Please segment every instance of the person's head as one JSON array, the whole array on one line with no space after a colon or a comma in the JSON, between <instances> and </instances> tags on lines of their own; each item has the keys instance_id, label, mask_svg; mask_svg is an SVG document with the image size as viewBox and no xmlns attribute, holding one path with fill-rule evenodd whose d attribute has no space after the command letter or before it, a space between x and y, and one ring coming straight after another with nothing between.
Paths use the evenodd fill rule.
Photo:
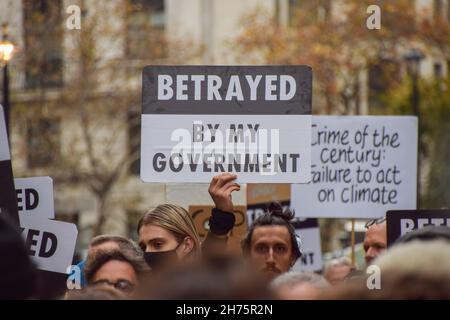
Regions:
<instances>
[{"instance_id":1,"label":"person's head","mask_svg":"<svg viewBox=\"0 0 450 320\"><path fill-rule=\"evenodd\" d=\"M88 287L78 290L68 290L63 298L65 300L119 300L124 299L125 295L114 288L107 286L92 286Z\"/></svg>"},{"instance_id":2,"label":"person's head","mask_svg":"<svg viewBox=\"0 0 450 320\"><path fill-rule=\"evenodd\" d=\"M30 258L24 241L18 228L14 225L5 212L0 212L0 255L1 259L0 268L0 299L27 299L36 297L38 294L38 274L36 269Z\"/></svg>"},{"instance_id":3,"label":"person's head","mask_svg":"<svg viewBox=\"0 0 450 320\"><path fill-rule=\"evenodd\" d=\"M93 255L98 250L106 251L111 250L130 250L134 251L139 252L140 250L133 240L127 238L119 235L111 235L108 234L104 235L100 235L93 238L90 242L88 252L88 256Z\"/></svg>"},{"instance_id":4,"label":"person's head","mask_svg":"<svg viewBox=\"0 0 450 320\"><path fill-rule=\"evenodd\" d=\"M325 269L324 276L327 281L332 285L335 285L344 281L346 278L354 268L348 258L342 258L338 259L334 259L328 263Z\"/></svg>"},{"instance_id":5,"label":"person's head","mask_svg":"<svg viewBox=\"0 0 450 320\"><path fill-rule=\"evenodd\" d=\"M261 272L270 280L282 273L287 272L295 263L301 254L294 227L290 222L294 215L289 210L283 211L280 205L272 204L268 211L254 221L242 243L243 254L248 258L250 263Z\"/></svg>"},{"instance_id":6,"label":"person's head","mask_svg":"<svg viewBox=\"0 0 450 320\"><path fill-rule=\"evenodd\" d=\"M387 246L387 238L386 221L384 217L382 218L369 221L366 225L366 231L363 246L365 253L365 257L366 265L370 265L373 260L386 250Z\"/></svg>"},{"instance_id":7,"label":"person's head","mask_svg":"<svg viewBox=\"0 0 450 320\"><path fill-rule=\"evenodd\" d=\"M329 287L328 283L323 276L310 272L288 272L277 277L271 282L270 287L276 293L278 297L284 300L308 300L315 299L316 297L322 289Z\"/></svg>"},{"instance_id":8,"label":"person's head","mask_svg":"<svg viewBox=\"0 0 450 320\"><path fill-rule=\"evenodd\" d=\"M450 242L450 227L444 226L433 226L429 225L419 229L414 230L405 234L401 237L396 240L394 244L396 245L399 244L417 240L425 241L440 240L444 240Z\"/></svg>"},{"instance_id":9,"label":"person's head","mask_svg":"<svg viewBox=\"0 0 450 320\"><path fill-rule=\"evenodd\" d=\"M450 242L441 239L424 241L416 240L392 246L372 262L373 272L365 277L346 282L336 288L321 298L328 299L445 299L450 299ZM375 285L376 290L370 288L369 284Z\"/></svg>"},{"instance_id":10,"label":"person's head","mask_svg":"<svg viewBox=\"0 0 450 320\"><path fill-rule=\"evenodd\" d=\"M395 272L411 273L415 271L427 272L431 274L442 274L450 272L450 243L442 238L437 240L429 240L425 241L419 240L415 240L394 245L387 250L384 254L380 255L373 263L374 265L378 266L383 274Z\"/></svg>"},{"instance_id":11,"label":"person's head","mask_svg":"<svg viewBox=\"0 0 450 320\"><path fill-rule=\"evenodd\" d=\"M379 288L375 289L368 287L369 279L356 279L342 284L331 289L326 289L318 295L317 300L431 300L435 299L446 300L450 299L450 277L448 273L442 274L437 274L417 270L409 272L395 272L383 273L379 281Z\"/></svg>"},{"instance_id":12,"label":"person's head","mask_svg":"<svg viewBox=\"0 0 450 320\"><path fill-rule=\"evenodd\" d=\"M148 212L139 220L137 230L139 237L139 245L144 253L145 260L153 270L175 263L178 261L190 258L197 259L201 254L200 239L196 230L192 219L188 212L183 208L179 206L168 204L163 204Z\"/></svg>"},{"instance_id":13,"label":"person's head","mask_svg":"<svg viewBox=\"0 0 450 320\"><path fill-rule=\"evenodd\" d=\"M85 273L88 286L105 286L114 288L119 292L125 295L131 294L139 283L139 278L145 274L148 269L142 257L142 256L131 250L119 250L99 250L91 257L87 260L85 268Z\"/></svg>"}]
</instances>

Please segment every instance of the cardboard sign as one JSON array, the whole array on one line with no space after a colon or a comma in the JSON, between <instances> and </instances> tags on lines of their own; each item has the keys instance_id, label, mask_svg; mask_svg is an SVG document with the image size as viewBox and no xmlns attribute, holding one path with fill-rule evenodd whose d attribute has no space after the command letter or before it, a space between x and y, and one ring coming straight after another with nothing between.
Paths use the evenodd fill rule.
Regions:
<instances>
[{"instance_id":1,"label":"cardboard sign","mask_svg":"<svg viewBox=\"0 0 450 320\"><path fill-rule=\"evenodd\" d=\"M417 165L417 118L409 116L404 117L396 116L315 116L313 118L311 183L306 185L293 185L291 198L293 208L297 216L306 217L359 218L376 218L384 215L387 210L416 209Z\"/></svg>"},{"instance_id":2,"label":"cardboard sign","mask_svg":"<svg viewBox=\"0 0 450 320\"><path fill-rule=\"evenodd\" d=\"M32 178L20 178L14 179L16 190L19 214L22 215L30 215L35 217L40 220L45 219L55 219L54 209L53 180L49 177L34 177Z\"/></svg>"},{"instance_id":3,"label":"cardboard sign","mask_svg":"<svg viewBox=\"0 0 450 320\"><path fill-rule=\"evenodd\" d=\"M19 211L20 224L23 237L30 255L40 270L67 274L68 266L72 265L72 261L75 250L76 241L78 232L75 224L52 220L50 220L55 218L53 190L53 180L49 177L34 177L30 178L21 178L15 179L16 192Z\"/></svg>"},{"instance_id":4,"label":"cardboard sign","mask_svg":"<svg viewBox=\"0 0 450 320\"><path fill-rule=\"evenodd\" d=\"M289 183L302 183L310 181L310 152L312 75L311 68L304 66L249 67L241 66L149 66L143 70L142 132L141 141L141 179L145 182L209 182L213 176L223 172L233 172L239 175L239 183L256 182Z\"/></svg>"},{"instance_id":5,"label":"cardboard sign","mask_svg":"<svg viewBox=\"0 0 450 320\"><path fill-rule=\"evenodd\" d=\"M247 184L247 204L250 205L268 203L275 201L281 202L290 200L291 186L290 184L264 184Z\"/></svg>"},{"instance_id":6,"label":"cardboard sign","mask_svg":"<svg viewBox=\"0 0 450 320\"><path fill-rule=\"evenodd\" d=\"M401 210L397 211L388 211L386 215L387 231L387 242L389 246L399 238L407 233L430 225L439 226L445 226L450 228L450 210Z\"/></svg>"},{"instance_id":7,"label":"cardboard sign","mask_svg":"<svg viewBox=\"0 0 450 320\"><path fill-rule=\"evenodd\" d=\"M322 253L321 246L320 230L318 222L318 219L312 218L314 219L306 219L295 222L294 223L295 228L297 233L301 240L301 245L302 257L297 261L293 267L293 270L314 272L321 271L323 267Z\"/></svg>"},{"instance_id":8,"label":"cardboard sign","mask_svg":"<svg viewBox=\"0 0 450 320\"><path fill-rule=\"evenodd\" d=\"M3 108L0 104L0 191L0 215L5 211L9 214L16 223L19 224L17 201L15 193L11 159L10 154L9 145L4 114Z\"/></svg>"},{"instance_id":9,"label":"cardboard sign","mask_svg":"<svg viewBox=\"0 0 450 320\"><path fill-rule=\"evenodd\" d=\"M230 232L227 245L231 251L240 252L241 248L240 242L242 238L246 235L248 228L246 216L246 206L234 206L235 224L232 231ZM189 206L189 212L193 219L197 231L201 239L204 240L208 232L209 228L209 219L212 213L213 206L208 206L200 205L198 206Z\"/></svg>"},{"instance_id":10,"label":"cardboard sign","mask_svg":"<svg viewBox=\"0 0 450 320\"><path fill-rule=\"evenodd\" d=\"M276 202L280 203L283 207L283 209L289 209L290 205L290 184L247 184L247 216L250 226L256 218L264 213L272 202Z\"/></svg>"}]
</instances>

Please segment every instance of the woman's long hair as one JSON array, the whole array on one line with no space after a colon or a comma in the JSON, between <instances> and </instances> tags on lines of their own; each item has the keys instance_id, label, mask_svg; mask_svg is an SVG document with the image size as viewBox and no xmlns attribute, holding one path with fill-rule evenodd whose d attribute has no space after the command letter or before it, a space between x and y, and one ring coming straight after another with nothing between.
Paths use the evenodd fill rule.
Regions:
<instances>
[{"instance_id":1,"label":"woman's long hair","mask_svg":"<svg viewBox=\"0 0 450 320\"><path fill-rule=\"evenodd\" d=\"M200 240L193 221L187 210L179 206L170 204L163 204L156 207L156 208L145 213L138 223L137 229L138 235L140 230L144 225L148 225L150 224L158 226L171 232L176 238L178 243L181 243L187 236L193 240L194 244L192 251L188 255L188 257L199 258L201 255L201 249Z\"/></svg>"}]
</instances>

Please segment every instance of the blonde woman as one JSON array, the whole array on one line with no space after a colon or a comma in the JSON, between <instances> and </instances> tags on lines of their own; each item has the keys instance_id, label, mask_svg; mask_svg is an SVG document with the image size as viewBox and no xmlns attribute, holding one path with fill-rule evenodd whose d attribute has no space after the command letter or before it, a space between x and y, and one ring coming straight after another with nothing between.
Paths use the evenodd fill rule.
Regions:
<instances>
[{"instance_id":1,"label":"blonde woman","mask_svg":"<svg viewBox=\"0 0 450 320\"><path fill-rule=\"evenodd\" d=\"M179 206L170 204L163 204L145 213L138 223L137 232L139 236L139 246L144 252L144 257L147 263L154 272L169 265L172 265L184 261L195 260L200 258L202 254L202 248L199 236L197 232L193 221L187 210ZM234 225L235 220L231 198L232 191L240 190L240 186L234 182L236 175L228 173L225 173L213 178L209 187L209 191L216 205L209 220L210 230L203 244L203 250L211 250L207 248L217 248L217 244L226 244L227 235Z\"/></svg>"}]
</instances>

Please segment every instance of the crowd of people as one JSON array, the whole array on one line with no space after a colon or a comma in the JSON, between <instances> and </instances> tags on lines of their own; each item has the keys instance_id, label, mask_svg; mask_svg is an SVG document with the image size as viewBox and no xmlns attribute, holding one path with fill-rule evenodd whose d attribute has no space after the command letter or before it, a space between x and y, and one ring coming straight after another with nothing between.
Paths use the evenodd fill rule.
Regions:
<instances>
[{"instance_id":1,"label":"crowd of people","mask_svg":"<svg viewBox=\"0 0 450 320\"><path fill-rule=\"evenodd\" d=\"M235 223L233 211L232 192L240 189L234 174L226 173L213 178L208 190L215 204L209 219L209 231L205 239L201 241L191 217L186 209L172 204L162 204L144 214L137 223L138 243L119 235L101 235L91 239L86 259L77 264L81 271L80 288L70 288L54 299L87 299L91 300L134 299L287 299L292 300L313 299L450 299L450 227L427 227L409 233L396 241L394 245L387 247L386 222L384 218L373 220L366 224L366 232L363 245L367 267L376 265L377 269L355 270L351 262L344 258L331 261L321 273L291 271L292 267L302 255L302 245L292 223L295 214L275 203L252 223L242 241L242 251L240 255L227 251L227 239ZM45 286L29 256L19 230L6 217L0 215L0 256L10 258L0 264L0 299L39 299L41 291Z\"/></svg>"}]
</instances>

